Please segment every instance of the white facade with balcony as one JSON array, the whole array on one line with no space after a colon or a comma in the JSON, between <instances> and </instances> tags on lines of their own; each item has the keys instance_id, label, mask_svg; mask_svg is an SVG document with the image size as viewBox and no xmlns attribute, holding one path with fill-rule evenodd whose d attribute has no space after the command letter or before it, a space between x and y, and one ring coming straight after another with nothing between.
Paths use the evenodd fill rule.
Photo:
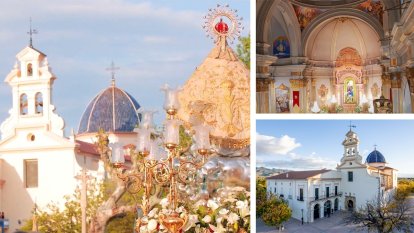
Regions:
<instances>
[{"instance_id":1,"label":"white facade with balcony","mask_svg":"<svg viewBox=\"0 0 414 233\"><path fill-rule=\"evenodd\" d=\"M373 201L377 198L382 197L395 189L397 185L397 174L395 169L387 166L383 155L376 149L367 156L365 163L362 163L362 158L359 154L359 140L356 133L350 130L342 144L344 147L344 153L340 163L335 170L329 170L291 171L267 178L267 191L280 197L286 200L292 210L292 217L305 222L312 222L317 219L327 217L339 210L353 210L362 206L368 201Z\"/></svg>"}]
</instances>

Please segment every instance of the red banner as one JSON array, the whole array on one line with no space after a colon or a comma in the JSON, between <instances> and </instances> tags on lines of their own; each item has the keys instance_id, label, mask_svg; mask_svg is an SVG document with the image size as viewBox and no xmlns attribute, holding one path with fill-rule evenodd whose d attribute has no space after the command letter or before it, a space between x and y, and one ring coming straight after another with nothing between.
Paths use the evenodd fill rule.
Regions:
<instances>
[{"instance_id":1,"label":"red banner","mask_svg":"<svg viewBox=\"0 0 414 233\"><path fill-rule=\"evenodd\" d=\"M299 100L300 92L298 91L293 91L293 108L296 104L299 108L300 106L300 98Z\"/></svg>"}]
</instances>

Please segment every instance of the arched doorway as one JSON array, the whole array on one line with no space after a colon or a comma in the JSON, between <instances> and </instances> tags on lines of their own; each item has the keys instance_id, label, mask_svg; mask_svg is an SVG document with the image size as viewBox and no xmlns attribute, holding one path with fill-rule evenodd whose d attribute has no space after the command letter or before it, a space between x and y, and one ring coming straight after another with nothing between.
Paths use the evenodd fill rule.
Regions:
<instances>
[{"instance_id":1,"label":"arched doorway","mask_svg":"<svg viewBox=\"0 0 414 233\"><path fill-rule=\"evenodd\" d=\"M347 204L347 208L349 211L353 211L354 209L354 201L352 200L348 200Z\"/></svg>"},{"instance_id":2,"label":"arched doorway","mask_svg":"<svg viewBox=\"0 0 414 233\"><path fill-rule=\"evenodd\" d=\"M326 217L330 217L332 209L331 206L331 201L329 200L325 202L324 205L324 216Z\"/></svg>"},{"instance_id":3,"label":"arched doorway","mask_svg":"<svg viewBox=\"0 0 414 233\"><path fill-rule=\"evenodd\" d=\"M314 219L315 220L320 218L320 205L318 204L317 203L314 207L313 213Z\"/></svg>"},{"instance_id":4,"label":"arched doorway","mask_svg":"<svg viewBox=\"0 0 414 233\"><path fill-rule=\"evenodd\" d=\"M338 198L336 198L334 202L334 211L337 211L338 210L339 202Z\"/></svg>"}]
</instances>

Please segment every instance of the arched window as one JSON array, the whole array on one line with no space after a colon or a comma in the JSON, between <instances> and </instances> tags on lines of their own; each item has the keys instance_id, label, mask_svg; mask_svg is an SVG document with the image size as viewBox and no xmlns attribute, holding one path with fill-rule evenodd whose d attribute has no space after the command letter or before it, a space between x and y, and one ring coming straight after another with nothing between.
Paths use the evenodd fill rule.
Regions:
<instances>
[{"instance_id":1,"label":"arched window","mask_svg":"<svg viewBox=\"0 0 414 233\"><path fill-rule=\"evenodd\" d=\"M35 99L35 110L36 114L44 113L43 112L43 98L42 93L38 92L37 94L36 92Z\"/></svg>"},{"instance_id":2,"label":"arched window","mask_svg":"<svg viewBox=\"0 0 414 233\"><path fill-rule=\"evenodd\" d=\"M32 65L30 62L27 66L27 76L32 76L33 74L33 70Z\"/></svg>"},{"instance_id":3,"label":"arched window","mask_svg":"<svg viewBox=\"0 0 414 233\"><path fill-rule=\"evenodd\" d=\"M22 94L20 97L20 114L23 115L27 115L28 113L28 101L27 96L26 94Z\"/></svg>"}]
</instances>

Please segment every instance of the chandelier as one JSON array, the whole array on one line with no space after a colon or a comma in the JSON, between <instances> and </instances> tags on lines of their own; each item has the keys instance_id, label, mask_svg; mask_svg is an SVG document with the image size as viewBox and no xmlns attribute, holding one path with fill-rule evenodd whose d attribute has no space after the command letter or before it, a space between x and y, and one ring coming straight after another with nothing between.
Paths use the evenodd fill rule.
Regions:
<instances>
[{"instance_id":1,"label":"chandelier","mask_svg":"<svg viewBox=\"0 0 414 233\"><path fill-rule=\"evenodd\" d=\"M141 117L139 126L136 130L138 135L136 145L125 150L123 145L115 142L111 147L111 162L117 177L123 181L127 186L129 192L133 194L142 193L142 199L139 205L142 211L143 217L148 215L151 207L150 202L150 197L154 195L154 190L157 185L168 186L168 194L169 210L168 214L160 214L158 222L164 226L169 232L174 233L179 232L185 225L188 219L188 215L178 213L177 209L179 202L184 202L180 199L179 186L185 186L196 181L199 172L201 168L205 163L207 158L210 153L210 127L206 125L199 125L192 127L193 140L195 140L191 150L195 152L190 155L182 155L183 148L180 145L180 127L183 123L176 118L176 114L180 107L178 99L178 95L181 90L180 88L173 89L166 85L161 88L165 93L164 109L166 113L166 117L162 135L156 135L153 122L153 115L157 112L153 111L140 111ZM136 222L135 232L140 232L140 228L149 223L143 218L138 218ZM130 163L125 162L125 153L129 155ZM106 146L109 146L109 142L106 137ZM104 137L101 134L97 137ZM99 151L105 151L104 148Z\"/></svg>"}]
</instances>

